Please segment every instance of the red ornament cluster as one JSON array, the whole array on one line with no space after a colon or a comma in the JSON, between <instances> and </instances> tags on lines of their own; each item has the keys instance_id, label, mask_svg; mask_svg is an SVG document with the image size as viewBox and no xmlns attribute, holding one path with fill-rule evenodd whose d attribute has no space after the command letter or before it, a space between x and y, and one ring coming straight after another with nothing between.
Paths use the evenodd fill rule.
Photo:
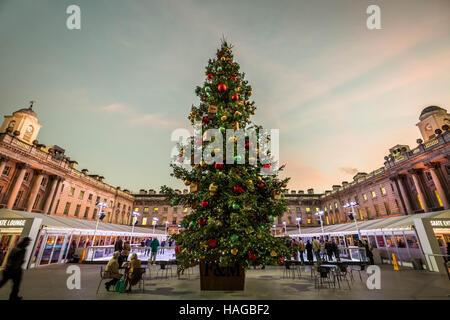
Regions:
<instances>
[{"instance_id":1,"label":"red ornament cluster","mask_svg":"<svg viewBox=\"0 0 450 320\"><path fill-rule=\"evenodd\" d=\"M204 219L199 219L198 222L201 226L205 225L207 223L207 219L206 218Z\"/></svg>"},{"instance_id":2,"label":"red ornament cluster","mask_svg":"<svg viewBox=\"0 0 450 320\"><path fill-rule=\"evenodd\" d=\"M201 207L205 208L206 207L208 206L209 202L207 201L202 201L201 203Z\"/></svg>"},{"instance_id":3,"label":"red ornament cluster","mask_svg":"<svg viewBox=\"0 0 450 320\"><path fill-rule=\"evenodd\" d=\"M256 185L261 189L264 188L265 184L264 186L264 183L260 183Z\"/></svg>"},{"instance_id":4,"label":"red ornament cluster","mask_svg":"<svg viewBox=\"0 0 450 320\"><path fill-rule=\"evenodd\" d=\"M243 188L239 186L235 186L234 185L233 190L236 194L240 194L244 192Z\"/></svg>"},{"instance_id":5,"label":"red ornament cluster","mask_svg":"<svg viewBox=\"0 0 450 320\"><path fill-rule=\"evenodd\" d=\"M239 98L240 97L236 94L232 96L232 100L235 101L237 101Z\"/></svg>"},{"instance_id":6,"label":"red ornament cluster","mask_svg":"<svg viewBox=\"0 0 450 320\"><path fill-rule=\"evenodd\" d=\"M211 73L207 75L208 80L209 79L212 79L212 75L213 76Z\"/></svg>"},{"instance_id":7,"label":"red ornament cluster","mask_svg":"<svg viewBox=\"0 0 450 320\"><path fill-rule=\"evenodd\" d=\"M209 124L210 120L209 117L205 117L207 116L203 117L202 122L206 124Z\"/></svg>"},{"instance_id":8,"label":"red ornament cluster","mask_svg":"<svg viewBox=\"0 0 450 320\"><path fill-rule=\"evenodd\" d=\"M214 165L215 169L223 169L224 168L224 164L219 164L217 163Z\"/></svg>"},{"instance_id":9,"label":"red ornament cluster","mask_svg":"<svg viewBox=\"0 0 450 320\"><path fill-rule=\"evenodd\" d=\"M248 253L250 254L248 255L250 260L255 261L256 261L257 257L252 253Z\"/></svg>"}]
</instances>

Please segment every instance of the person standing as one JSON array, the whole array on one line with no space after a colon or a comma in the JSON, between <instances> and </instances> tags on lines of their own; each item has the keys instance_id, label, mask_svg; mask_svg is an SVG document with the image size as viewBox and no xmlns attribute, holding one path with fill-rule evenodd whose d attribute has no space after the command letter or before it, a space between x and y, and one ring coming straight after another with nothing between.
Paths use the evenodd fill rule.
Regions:
<instances>
[{"instance_id":1,"label":"person standing","mask_svg":"<svg viewBox=\"0 0 450 320\"><path fill-rule=\"evenodd\" d=\"M13 287L9 297L10 300L20 300L23 298L18 296L20 286L22 278L22 266L24 262L25 253L27 248L31 241L30 237L26 237L21 239L17 245L12 249L8 257L7 263L5 268L3 272L3 277L0 283L0 289L10 278L13 282Z\"/></svg>"},{"instance_id":2,"label":"person standing","mask_svg":"<svg viewBox=\"0 0 450 320\"><path fill-rule=\"evenodd\" d=\"M152 240L151 236L150 238L147 238L145 242L145 247L146 247L145 251L145 255L148 256L150 252L150 248Z\"/></svg>"},{"instance_id":3,"label":"person standing","mask_svg":"<svg viewBox=\"0 0 450 320\"><path fill-rule=\"evenodd\" d=\"M317 262L320 263L321 259L320 255L321 245L319 241L318 241L316 237L314 237L313 240L312 245L314 253L315 253Z\"/></svg>"},{"instance_id":4,"label":"person standing","mask_svg":"<svg viewBox=\"0 0 450 320\"><path fill-rule=\"evenodd\" d=\"M335 256L337 262L340 262L340 255L339 248L336 242L334 241L332 241L331 245L331 249Z\"/></svg>"},{"instance_id":5,"label":"person standing","mask_svg":"<svg viewBox=\"0 0 450 320\"><path fill-rule=\"evenodd\" d=\"M122 274L120 273L119 272L119 261L120 253L119 251L115 251L112 258L109 261L106 266L104 276L106 278L111 278L113 279L105 283L105 287L108 292L111 286L115 286L118 281L122 278Z\"/></svg>"},{"instance_id":6,"label":"person standing","mask_svg":"<svg viewBox=\"0 0 450 320\"><path fill-rule=\"evenodd\" d=\"M166 243L166 242L164 239L161 243L161 245L160 254L164 254L164 250Z\"/></svg>"},{"instance_id":7,"label":"person standing","mask_svg":"<svg viewBox=\"0 0 450 320\"><path fill-rule=\"evenodd\" d=\"M365 246L361 240L358 240L358 249L360 257L360 261L363 262L367 261L366 252Z\"/></svg>"},{"instance_id":8,"label":"person standing","mask_svg":"<svg viewBox=\"0 0 450 320\"><path fill-rule=\"evenodd\" d=\"M304 264L304 256L303 256L305 249L305 245L302 240L303 239L299 238L298 250L299 252L301 263Z\"/></svg>"},{"instance_id":9,"label":"person standing","mask_svg":"<svg viewBox=\"0 0 450 320\"><path fill-rule=\"evenodd\" d=\"M371 265L374 265L374 262L372 248L371 244L367 241L366 240L364 244L365 248L366 256L367 256Z\"/></svg>"},{"instance_id":10,"label":"person standing","mask_svg":"<svg viewBox=\"0 0 450 320\"><path fill-rule=\"evenodd\" d=\"M122 268L123 262L127 262L128 261L128 257L130 253L131 249L131 246L129 242L127 241L125 241L119 260L119 268Z\"/></svg>"},{"instance_id":11,"label":"person standing","mask_svg":"<svg viewBox=\"0 0 450 320\"><path fill-rule=\"evenodd\" d=\"M330 240L326 241L325 246L326 253L328 257L328 261L332 261L333 251L332 245L330 241L328 241Z\"/></svg>"},{"instance_id":12,"label":"person standing","mask_svg":"<svg viewBox=\"0 0 450 320\"><path fill-rule=\"evenodd\" d=\"M313 247L309 240L308 239L305 247L307 252L307 258L310 264L313 264Z\"/></svg>"},{"instance_id":13,"label":"person standing","mask_svg":"<svg viewBox=\"0 0 450 320\"><path fill-rule=\"evenodd\" d=\"M298 245L294 237L291 242L292 253L294 261L298 262Z\"/></svg>"},{"instance_id":14,"label":"person standing","mask_svg":"<svg viewBox=\"0 0 450 320\"><path fill-rule=\"evenodd\" d=\"M151 246L151 259L150 259L152 264L155 264L156 258L158 252L158 248L160 244L156 236L152 241Z\"/></svg>"},{"instance_id":15,"label":"person standing","mask_svg":"<svg viewBox=\"0 0 450 320\"><path fill-rule=\"evenodd\" d=\"M123 244L122 239L120 236L117 241L116 241L114 246L114 250L119 252L120 254L123 248Z\"/></svg>"}]
</instances>

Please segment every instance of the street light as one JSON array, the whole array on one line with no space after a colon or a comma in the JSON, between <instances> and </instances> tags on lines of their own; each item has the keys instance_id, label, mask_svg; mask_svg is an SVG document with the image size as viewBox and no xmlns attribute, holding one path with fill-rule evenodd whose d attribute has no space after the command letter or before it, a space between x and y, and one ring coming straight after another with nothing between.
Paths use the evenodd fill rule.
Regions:
<instances>
[{"instance_id":1,"label":"street light","mask_svg":"<svg viewBox=\"0 0 450 320\"><path fill-rule=\"evenodd\" d=\"M108 207L107 203L103 202L99 202L95 205L99 208L99 212L97 214L96 226L93 237L93 246L95 246L95 240L96 234L98 230L99 220L100 220L100 216L103 215L102 218L102 220L104 216L102 210L102 209L107 208L109 208ZM92 254L91 261L93 260L94 256L94 251Z\"/></svg>"},{"instance_id":2,"label":"street light","mask_svg":"<svg viewBox=\"0 0 450 320\"><path fill-rule=\"evenodd\" d=\"M274 238L276 235L276 226L277 225L273 224L274 234Z\"/></svg>"},{"instance_id":3,"label":"street light","mask_svg":"<svg viewBox=\"0 0 450 320\"><path fill-rule=\"evenodd\" d=\"M361 238L360 232L358 226L356 214L354 210L354 206L355 207L360 205L356 202L349 202L344 205L344 208L351 208L351 219L353 219L355 223L355 225L357 232L358 236L358 240L362 239ZM349 216L350 218L350 215Z\"/></svg>"},{"instance_id":4,"label":"street light","mask_svg":"<svg viewBox=\"0 0 450 320\"><path fill-rule=\"evenodd\" d=\"M319 216L320 220L321 227L322 233L323 241L325 241L324 230L323 226L323 222L322 217L325 213L324 211L319 211L314 214L318 216Z\"/></svg>"},{"instance_id":5,"label":"street light","mask_svg":"<svg viewBox=\"0 0 450 320\"><path fill-rule=\"evenodd\" d=\"M302 219L301 217L298 217L296 218L298 230L299 236L301 233L300 226Z\"/></svg>"},{"instance_id":6,"label":"street light","mask_svg":"<svg viewBox=\"0 0 450 320\"><path fill-rule=\"evenodd\" d=\"M153 233L155 233L155 230L156 224L159 219L155 217L153 219Z\"/></svg>"},{"instance_id":7,"label":"street light","mask_svg":"<svg viewBox=\"0 0 450 320\"><path fill-rule=\"evenodd\" d=\"M130 239L130 246L132 243L132 239L134 231L135 224L137 223L137 216L141 215L140 214L139 211L133 211L132 214L132 227Z\"/></svg>"},{"instance_id":8,"label":"street light","mask_svg":"<svg viewBox=\"0 0 450 320\"><path fill-rule=\"evenodd\" d=\"M284 233L286 233L287 229L286 231L286 222L284 221L282 222L283 226Z\"/></svg>"}]
</instances>

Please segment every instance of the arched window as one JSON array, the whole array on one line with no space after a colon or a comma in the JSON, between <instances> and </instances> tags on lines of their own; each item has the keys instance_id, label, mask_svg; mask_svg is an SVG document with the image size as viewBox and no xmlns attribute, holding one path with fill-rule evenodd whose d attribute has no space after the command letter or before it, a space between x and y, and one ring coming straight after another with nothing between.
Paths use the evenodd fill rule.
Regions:
<instances>
[{"instance_id":1,"label":"arched window","mask_svg":"<svg viewBox=\"0 0 450 320\"><path fill-rule=\"evenodd\" d=\"M9 128L13 128L15 126L16 122L17 121L13 120L9 122L8 126Z\"/></svg>"},{"instance_id":2,"label":"arched window","mask_svg":"<svg viewBox=\"0 0 450 320\"><path fill-rule=\"evenodd\" d=\"M25 141L30 142L32 135L34 131L33 125L32 127L31 125L27 127L24 135L23 138Z\"/></svg>"}]
</instances>

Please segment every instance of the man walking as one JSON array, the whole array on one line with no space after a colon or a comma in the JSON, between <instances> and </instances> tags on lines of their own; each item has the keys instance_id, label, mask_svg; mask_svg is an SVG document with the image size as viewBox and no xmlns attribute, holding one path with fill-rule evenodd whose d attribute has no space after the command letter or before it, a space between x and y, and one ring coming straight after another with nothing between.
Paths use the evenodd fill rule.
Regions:
<instances>
[{"instance_id":1,"label":"man walking","mask_svg":"<svg viewBox=\"0 0 450 320\"><path fill-rule=\"evenodd\" d=\"M158 252L158 248L160 244L156 236L152 241L151 246L151 257L150 259L152 264L155 264L156 258Z\"/></svg>"},{"instance_id":2,"label":"man walking","mask_svg":"<svg viewBox=\"0 0 450 320\"><path fill-rule=\"evenodd\" d=\"M26 249L30 243L32 239L25 237L19 241L15 248L12 249L10 254L8 258L6 266L3 272L3 277L0 283L0 289L10 278L13 282L13 287L9 299L12 300L20 300L23 298L18 296L20 285L22 278L22 267L24 260Z\"/></svg>"}]
</instances>

